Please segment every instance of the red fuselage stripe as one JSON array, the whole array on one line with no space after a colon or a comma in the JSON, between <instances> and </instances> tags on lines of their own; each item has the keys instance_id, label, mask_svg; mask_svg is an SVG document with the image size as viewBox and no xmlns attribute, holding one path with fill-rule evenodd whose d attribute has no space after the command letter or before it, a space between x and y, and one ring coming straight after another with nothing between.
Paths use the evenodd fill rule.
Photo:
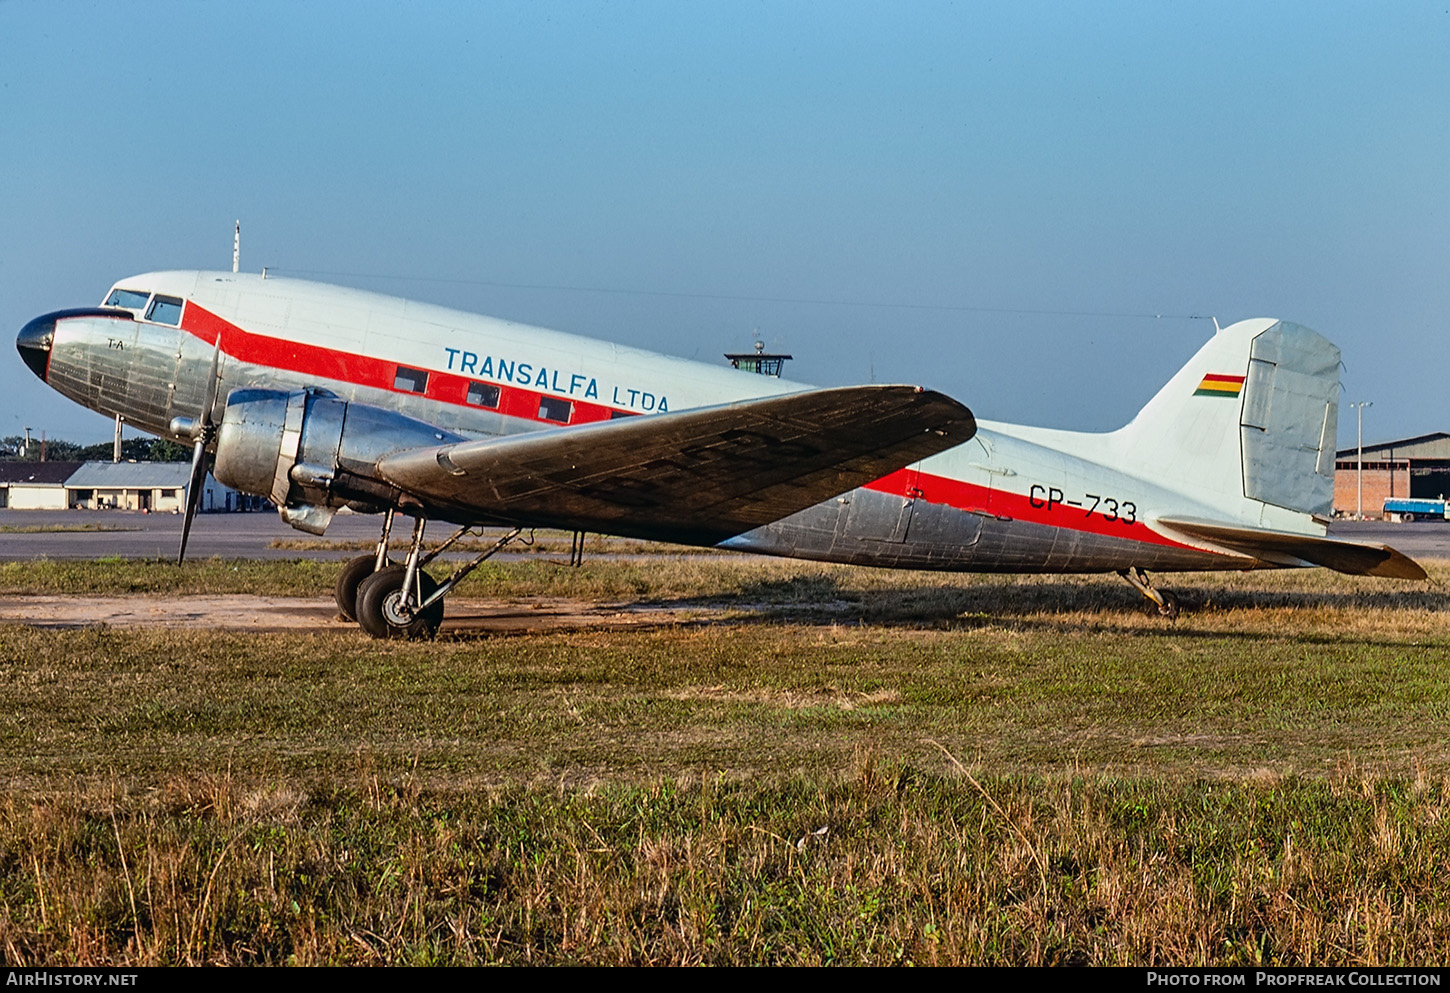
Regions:
<instances>
[{"instance_id":1,"label":"red fuselage stripe","mask_svg":"<svg viewBox=\"0 0 1450 993\"><path fill-rule=\"evenodd\" d=\"M365 356L335 349L279 339L246 331L189 301L182 322L183 330L214 346L220 332L225 353L241 361L325 378L480 410L492 410L508 416L544 423L565 423L540 417L542 398L554 395L518 387ZM607 420L617 415L613 407L566 397L573 409L567 423L576 424ZM499 404L494 408L467 403L467 390L472 381L500 386ZM399 368L416 369L427 372L427 387L420 393L394 387ZM622 410L618 414L636 413Z\"/></svg>"},{"instance_id":2,"label":"red fuselage stripe","mask_svg":"<svg viewBox=\"0 0 1450 993\"><path fill-rule=\"evenodd\" d=\"M866 489L898 496L914 498L992 517L1025 521L1051 527L1195 551L1203 551L1170 539L1151 530L1139 520L1129 521L1119 514L1112 519L1100 513L1085 514L1080 508L934 474L920 472L909 467L890 474L866 485Z\"/></svg>"}]
</instances>

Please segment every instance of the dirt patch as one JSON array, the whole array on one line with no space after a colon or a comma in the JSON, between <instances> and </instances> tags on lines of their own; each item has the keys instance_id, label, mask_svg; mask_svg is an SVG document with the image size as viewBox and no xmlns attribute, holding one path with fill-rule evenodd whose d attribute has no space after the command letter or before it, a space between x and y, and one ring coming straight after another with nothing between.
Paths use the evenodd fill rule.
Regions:
<instances>
[{"instance_id":1,"label":"dirt patch","mask_svg":"<svg viewBox=\"0 0 1450 993\"><path fill-rule=\"evenodd\" d=\"M52 629L72 629L105 625L110 627L262 631L357 631L357 624L343 620L331 598L305 598L228 594L173 596L70 596L36 595L0 597L0 623L17 623ZM699 609L680 610L625 603L603 604L563 598L544 598L522 603L462 599L449 601L441 632L519 634L565 629L633 628L697 622L703 612Z\"/></svg>"}]
</instances>

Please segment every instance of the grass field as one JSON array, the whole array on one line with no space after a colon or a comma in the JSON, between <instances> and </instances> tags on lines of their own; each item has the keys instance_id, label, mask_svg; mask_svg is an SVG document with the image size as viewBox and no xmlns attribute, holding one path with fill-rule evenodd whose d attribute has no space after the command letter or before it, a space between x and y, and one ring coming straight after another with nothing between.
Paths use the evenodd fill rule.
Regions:
<instances>
[{"instance_id":1,"label":"grass field","mask_svg":"<svg viewBox=\"0 0 1450 993\"><path fill-rule=\"evenodd\" d=\"M806 963L1387 964L1439 962L1450 943L1450 694L1443 677L1450 654L1450 567L1434 566L1430 585L1347 579L1320 571L1184 577L1169 583L1197 608L1172 623L1141 610L1138 595L1115 578L930 576L734 557L596 560L577 570L538 561L486 565L460 595L523 600L540 595L667 604L691 620L639 630L448 638L426 645L372 642L359 634L281 635L218 631L0 629L0 956L8 963ZM187 566L51 562L0 564L0 592L308 594L329 588L335 564L210 562Z\"/></svg>"}]
</instances>

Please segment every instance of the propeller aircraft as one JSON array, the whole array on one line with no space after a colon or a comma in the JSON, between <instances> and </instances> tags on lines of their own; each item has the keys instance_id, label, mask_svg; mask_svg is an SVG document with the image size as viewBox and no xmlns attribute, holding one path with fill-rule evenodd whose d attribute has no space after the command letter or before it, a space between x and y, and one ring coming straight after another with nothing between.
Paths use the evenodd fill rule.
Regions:
<instances>
[{"instance_id":1,"label":"propeller aircraft","mask_svg":"<svg viewBox=\"0 0 1450 993\"><path fill-rule=\"evenodd\" d=\"M355 289L237 272L168 271L123 278L93 307L55 311L26 323L16 342L26 366L58 392L98 412L194 448L179 561L183 559L210 452L219 482L271 501L292 527L320 535L340 508L383 516L376 550L347 564L334 590L340 611L374 637L431 637L442 621L444 599L470 571L528 529L548 527L837 562L916 569L1020 573L1119 573L1166 616L1178 613L1177 597L1154 586L1146 573L1321 566L1349 574L1425 579L1421 566L1388 546L1330 539L1340 351L1317 333L1290 322L1256 318L1221 328L1124 428L1102 434L982 422L954 398L915 386L879 385L824 389ZM474 527L504 525L508 533L439 582L424 569ZM414 519L406 560L389 562L388 542L398 512ZM430 519L453 524L453 535L429 549L424 535Z\"/></svg>"}]
</instances>

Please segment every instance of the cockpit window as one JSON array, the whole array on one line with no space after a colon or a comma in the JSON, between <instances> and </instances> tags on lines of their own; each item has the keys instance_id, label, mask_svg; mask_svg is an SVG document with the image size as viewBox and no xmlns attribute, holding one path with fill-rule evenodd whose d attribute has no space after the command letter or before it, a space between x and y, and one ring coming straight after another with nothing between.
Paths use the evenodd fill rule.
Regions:
<instances>
[{"instance_id":1,"label":"cockpit window","mask_svg":"<svg viewBox=\"0 0 1450 993\"><path fill-rule=\"evenodd\" d=\"M158 323L173 325L179 325L182 311L182 300L178 298L156 296L146 314L146 319Z\"/></svg>"},{"instance_id":2,"label":"cockpit window","mask_svg":"<svg viewBox=\"0 0 1450 993\"><path fill-rule=\"evenodd\" d=\"M124 308L139 311L144 308L149 298L150 293L121 289L114 289L105 302L105 306Z\"/></svg>"}]
</instances>

